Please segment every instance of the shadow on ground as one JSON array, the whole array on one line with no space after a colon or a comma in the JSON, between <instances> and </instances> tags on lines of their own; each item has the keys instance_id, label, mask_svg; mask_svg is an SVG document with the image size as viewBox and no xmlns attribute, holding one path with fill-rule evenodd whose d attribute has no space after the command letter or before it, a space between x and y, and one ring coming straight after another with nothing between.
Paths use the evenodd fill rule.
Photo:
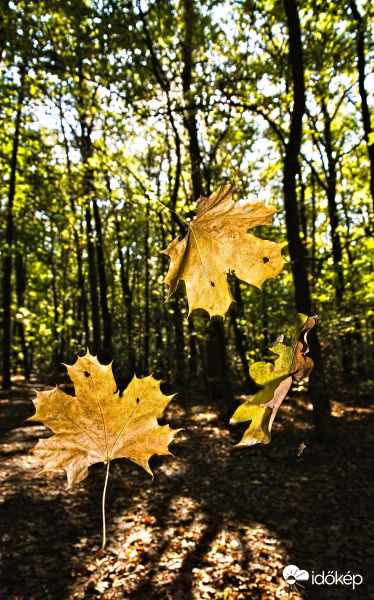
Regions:
<instances>
[{"instance_id":1,"label":"shadow on ground","mask_svg":"<svg viewBox=\"0 0 374 600\"><path fill-rule=\"evenodd\" d=\"M184 427L173 446L174 457L155 457L152 461L155 480L127 460L113 461L107 498L108 548L101 552L101 494L105 471L103 465L92 467L89 479L67 491L64 474L35 475L41 465L27 452L46 431L40 424L22 421L32 414L32 389L46 384L18 381L15 390L1 397L1 470L0 523L2 540L0 600L134 599L139 600L253 599L258 600L282 599L335 600L374 598L369 580L373 557L371 483L372 473L373 412L367 397L355 396L355 406L348 389L334 402L330 440L322 446L314 443L307 395L295 397L283 408L270 445L233 449L241 434L240 427L229 427L219 417L224 411L222 406L193 406L176 397L165 414L172 427ZM281 572L288 563L313 573L361 574L365 581L353 591L351 585L312 585L310 580L291 591ZM307 444L300 455L299 445Z\"/></svg>"}]
</instances>

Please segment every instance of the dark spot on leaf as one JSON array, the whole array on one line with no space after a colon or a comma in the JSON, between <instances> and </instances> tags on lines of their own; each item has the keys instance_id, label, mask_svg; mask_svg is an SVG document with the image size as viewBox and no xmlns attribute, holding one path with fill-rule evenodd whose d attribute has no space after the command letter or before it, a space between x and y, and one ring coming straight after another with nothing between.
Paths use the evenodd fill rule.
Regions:
<instances>
[{"instance_id":1,"label":"dark spot on leaf","mask_svg":"<svg viewBox=\"0 0 374 600\"><path fill-rule=\"evenodd\" d=\"M211 286L214 287L215 287L215 284L212 282L210 282Z\"/></svg>"},{"instance_id":2,"label":"dark spot on leaf","mask_svg":"<svg viewBox=\"0 0 374 600\"><path fill-rule=\"evenodd\" d=\"M263 257L263 263L265 263L265 264L269 262L270 259L267 257Z\"/></svg>"},{"instance_id":3,"label":"dark spot on leaf","mask_svg":"<svg viewBox=\"0 0 374 600\"><path fill-rule=\"evenodd\" d=\"M91 376L90 375L90 373L86 371L85 370L84 375L87 377Z\"/></svg>"},{"instance_id":4,"label":"dark spot on leaf","mask_svg":"<svg viewBox=\"0 0 374 600\"><path fill-rule=\"evenodd\" d=\"M140 398L137 398L136 401L136 403L139 403L140 402Z\"/></svg>"}]
</instances>

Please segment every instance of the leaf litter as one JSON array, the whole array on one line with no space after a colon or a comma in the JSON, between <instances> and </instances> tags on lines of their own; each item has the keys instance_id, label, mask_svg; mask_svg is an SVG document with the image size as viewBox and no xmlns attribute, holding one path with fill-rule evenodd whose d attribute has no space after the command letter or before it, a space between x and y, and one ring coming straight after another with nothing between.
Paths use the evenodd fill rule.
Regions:
<instances>
[{"instance_id":1,"label":"leaf litter","mask_svg":"<svg viewBox=\"0 0 374 600\"><path fill-rule=\"evenodd\" d=\"M40 436L40 427L27 422L19 426L32 412L32 388L46 389L46 383L28 383L19 382L11 396L0 395L2 474L0 524L2 530L0 600L124 600L194 600L207 599L302 600L326 600L326 589L300 590L291 594L282 577L282 570L289 563L308 569L336 569L340 572L358 572L369 578L373 556L371 504L371 491L365 482L369 481L373 466L370 449L373 442L373 407L371 397L360 395L359 390L335 385L330 442L323 446L313 442L312 417L308 397L304 394L293 395L273 426L278 430L271 445L243 448L240 455L230 450L237 433L219 416L225 410L222 405L213 405L218 415L217 422L206 420L189 427L189 417L193 412L186 398L174 397L166 416L173 428L184 427L183 441L176 437L174 454L180 469L151 481L147 474L127 461L114 460L111 473L111 501L108 511L108 549L100 551L100 493L102 486L102 469L94 464L90 477L66 490L63 473L37 476L38 467L28 454L28 449ZM329 600L350 600L351 590L330 589ZM160 470L163 459L155 456L150 465ZM206 406L204 398L194 396L194 406ZM309 440L301 456L297 456L299 445ZM368 599L371 593L363 585L361 591Z\"/></svg>"}]
</instances>

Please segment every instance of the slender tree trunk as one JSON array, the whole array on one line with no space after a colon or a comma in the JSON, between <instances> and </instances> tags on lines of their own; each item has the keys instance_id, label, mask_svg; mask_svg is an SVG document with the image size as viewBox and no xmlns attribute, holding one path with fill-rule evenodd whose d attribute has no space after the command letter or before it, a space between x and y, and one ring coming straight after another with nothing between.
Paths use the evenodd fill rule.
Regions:
<instances>
[{"instance_id":1,"label":"slender tree trunk","mask_svg":"<svg viewBox=\"0 0 374 600\"><path fill-rule=\"evenodd\" d=\"M132 299L132 294L125 268L123 252L122 251L122 243L120 225L117 208L113 206L115 222L116 239L118 256L120 267L120 275L123 299L125 310L126 332L128 355L128 370L132 377L135 371L135 356L133 334L133 322Z\"/></svg>"},{"instance_id":2,"label":"slender tree trunk","mask_svg":"<svg viewBox=\"0 0 374 600\"><path fill-rule=\"evenodd\" d=\"M52 247L51 263L52 283L53 305L53 343L52 364L52 369L57 373L60 362L59 355L59 336L58 332L59 320L59 308L57 291L56 274L53 255L53 244Z\"/></svg>"},{"instance_id":3,"label":"slender tree trunk","mask_svg":"<svg viewBox=\"0 0 374 600\"><path fill-rule=\"evenodd\" d=\"M191 315L188 319L189 353L189 376L191 381L195 381L197 376L197 354L196 333L194 323Z\"/></svg>"},{"instance_id":4,"label":"slender tree trunk","mask_svg":"<svg viewBox=\"0 0 374 600\"><path fill-rule=\"evenodd\" d=\"M90 346L90 338L88 312L86 285L83 268L83 262L82 251L77 226L74 221L73 227L74 241L76 253L78 272L79 304L78 308L79 322L83 321L83 325L85 336L85 344L88 349ZM68 179L69 197L72 214L76 217L76 207L74 199L75 192L72 184L73 178L70 159L68 142L63 124L63 115L62 108L60 105L60 120L64 143L67 166Z\"/></svg>"},{"instance_id":5,"label":"slender tree trunk","mask_svg":"<svg viewBox=\"0 0 374 600\"><path fill-rule=\"evenodd\" d=\"M3 5L0 11L0 77L3 65L3 59L5 54L6 42L6 31L8 24L11 12L9 8L9 0L3 0Z\"/></svg>"},{"instance_id":6,"label":"slender tree trunk","mask_svg":"<svg viewBox=\"0 0 374 600\"><path fill-rule=\"evenodd\" d=\"M196 111L189 107L194 98L191 90L192 80L193 51L194 11L194 0L184 0L184 14L185 36L183 47L183 63L182 78L183 92L186 108L184 115L184 124L188 133L192 191L195 201L201 196L203 191L202 174L202 160L199 145ZM206 346L207 352L207 379L211 383L210 390L216 398L222 397L229 403L232 398L231 386L229 382L224 328L221 320L214 318L207 322L206 326L207 342ZM195 339L190 335L190 341Z\"/></svg>"},{"instance_id":7,"label":"slender tree trunk","mask_svg":"<svg viewBox=\"0 0 374 600\"><path fill-rule=\"evenodd\" d=\"M66 339L70 340L72 338L69 334L69 328L67 324L67 314L69 307L69 301L66 292L68 288L69 284L67 276L68 259L64 251L64 248L62 248L61 262L62 264L62 303L61 320L60 318L61 326L61 331L59 335L59 339L58 354L59 360L58 369L61 370L61 361L65 355L66 343Z\"/></svg>"},{"instance_id":8,"label":"slender tree trunk","mask_svg":"<svg viewBox=\"0 0 374 600\"><path fill-rule=\"evenodd\" d=\"M191 179L193 194L196 201L202 193L202 179L201 166L202 162L199 145L198 136L198 130L195 110L188 107L195 100L191 91L193 58L193 35L195 15L194 14L194 0L184 0L184 17L185 35L183 47L183 60L184 64L182 72L182 80L184 101L188 109L184 112L184 124L188 132L189 146L189 153L191 169Z\"/></svg>"},{"instance_id":9,"label":"slender tree trunk","mask_svg":"<svg viewBox=\"0 0 374 600\"><path fill-rule=\"evenodd\" d=\"M106 361L111 361L113 357L112 354L112 327L111 316L108 304L108 289L105 269L105 265L103 241L103 236L101 218L99 208L95 197L93 197L93 208L96 233L96 250L97 260L99 279L101 310L103 321L103 359Z\"/></svg>"},{"instance_id":10,"label":"slender tree trunk","mask_svg":"<svg viewBox=\"0 0 374 600\"><path fill-rule=\"evenodd\" d=\"M324 117L325 149L328 163L327 180L327 194L329 218L332 246L333 263L334 267L335 291L338 310L340 314L344 314L344 307L343 302L344 298L345 286L343 267L343 256L340 236L339 231L339 214L336 199L337 163L333 156L333 150L331 128L331 120L324 100L322 103L322 110ZM341 338L341 342L342 362L344 378L348 381L351 379L353 366L352 359L352 337L348 334L344 334Z\"/></svg>"},{"instance_id":11,"label":"slender tree trunk","mask_svg":"<svg viewBox=\"0 0 374 600\"><path fill-rule=\"evenodd\" d=\"M357 23L357 65L359 80L359 91L361 99L361 106L365 140L367 145L370 164L370 189L374 207L374 143L370 143L369 137L372 132L370 113L368 102L368 98L365 86L365 69L366 65L365 52L365 32L363 19L357 7L355 0L350 0L350 6L353 16Z\"/></svg>"},{"instance_id":12,"label":"slender tree trunk","mask_svg":"<svg viewBox=\"0 0 374 600\"><path fill-rule=\"evenodd\" d=\"M3 279L2 283L3 309L3 389L10 389L11 385L11 303L12 291L11 287L12 273L12 254L14 235L14 218L13 209L16 190L16 181L18 161L18 151L20 139L20 135L22 112L23 107L26 66L22 65L20 72L20 84L17 101L17 108L10 166L10 173L8 199L6 218L5 237L6 246L3 251Z\"/></svg>"},{"instance_id":13,"label":"slender tree trunk","mask_svg":"<svg viewBox=\"0 0 374 600\"><path fill-rule=\"evenodd\" d=\"M171 358L170 347L170 336L169 313L167 308L167 304L164 299L166 298L166 286L164 280L164 275L166 272L166 255L160 252L161 274L163 280L162 285L162 309L163 321L165 329L166 348L166 352L163 352L163 358L165 362L168 376L169 379L170 373ZM165 226L163 220L162 211L157 212L159 218L160 224L160 229L161 247L166 249L167 243L166 243Z\"/></svg>"},{"instance_id":14,"label":"slender tree trunk","mask_svg":"<svg viewBox=\"0 0 374 600\"><path fill-rule=\"evenodd\" d=\"M327 110L327 105L323 101L322 108L324 116L325 149L328 161L327 184L327 193L329 217L332 245L332 249L335 278L335 288L338 307L340 309L342 304L345 287L342 260L342 251L339 230L339 218L336 200L336 181L337 177L336 170L336 161L333 157L333 153L331 129L331 120Z\"/></svg>"},{"instance_id":15,"label":"slender tree trunk","mask_svg":"<svg viewBox=\"0 0 374 600\"><path fill-rule=\"evenodd\" d=\"M174 315L173 316L175 339L175 344L176 352L175 350L176 372L176 383L183 389L186 383L185 362L185 340L183 322L183 315L181 311L179 298L178 295L174 295L170 300Z\"/></svg>"},{"instance_id":16,"label":"slender tree trunk","mask_svg":"<svg viewBox=\"0 0 374 600\"><path fill-rule=\"evenodd\" d=\"M249 367L243 342L243 337L239 328L240 327L235 316L234 312L230 312L230 318L231 324L233 328L235 341L235 346L241 362L246 385L248 394L252 388L251 380L249 374Z\"/></svg>"},{"instance_id":17,"label":"slender tree trunk","mask_svg":"<svg viewBox=\"0 0 374 600\"><path fill-rule=\"evenodd\" d=\"M99 308L99 299L97 286L96 263L95 256L94 239L92 227L91 201L93 192L92 173L89 164L89 160L92 155L92 150L89 137L86 136L84 125L82 124L81 148L82 160L84 168L83 183L83 193L85 210L86 230L87 249L89 272L89 283L91 302L91 309L93 333L93 354L101 356L101 328Z\"/></svg>"},{"instance_id":18,"label":"slender tree trunk","mask_svg":"<svg viewBox=\"0 0 374 600\"><path fill-rule=\"evenodd\" d=\"M313 288L315 288L317 283L316 270L316 200L315 177L313 170L311 173L311 189L312 211L312 230L311 234L312 242L311 260L312 264L312 274Z\"/></svg>"},{"instance_id":19,"label":"slender tree trunk","mask_svg":"<svg viewBox=\"0 0 374 600\"><path fill-rule=\"evenodd\" d=\"M264 339L263 350L264 353L267 354L269 347L270 343L269 336L269 321L268 314L267 297L267 293L263 288L262 293L262 327Z\"/></svg>"},{"instance_id":20,"label":"slender tree trunk","mask_svg":"<svg viewBox=\"0 0 374 600\"><path fill-rule=\"evenodd\" d=\"M351 353L349 360L350 369L348 373L352 374L352 369L353 365L352 356L354 354L356 361L356 371L361 378L370 378L367 358L367 354L362 334L362 326L359 315L362 311L358 299L356 280L353 276L350 280L350 293L351 295L349 303L350 309L353 316L353 330L348 332L350 344L347 346ZM351 240L351 224L349 215L344 190L341 193L341 200L346 228L346 238ZM351 274L353 271L355 258L354 257L354 250L347 245L346 250L349 264L351 269ZM352 341L356 349L353 352ZM343 176L341 171L341 178Z\"/></svg>"},{"instance_id":21,"label":"slender tree trunk","mask_svg":"<svg viewBox=\"0 0 374 600\"><path fill-rule=\"evenodd\" d=\"M17 304L20 311L24 306L24 296L26 285L26 277L22 254L18 251L15 258L16 276ZM30 373L28 355L28 347L26 342L24 321L20 320L18 325L23 357L23 366L24 376L26 380L29 380Z\"/></svg>"},{"instance_id":22,"label":"slender tree trunk","mask_svg":"<svg viewBox=\"0 0 374 600\"><path fill-rule=\"evenodd\" d=\"M296 178L298 170L298 158L301 144L302 128L302 120L305 109L305 91L303 61L300 24L296 0L283 0L286 13L289 35L289 58L292 70L293 88L293 105L289 135L284 157L283 187L286 218L286 223L295 293L295 302L297 311L311 316L312 311L311 298L304 250L299 229L299 218L296 188ZM310 354L314 361L315 367L310 376L310 389L313 405L313 413L317 434L322 437L325 435L327 418L330 410L321 357L321 351L316 329L314 327L309 334Z\"/></svg>"},{"instance_id":23,"label":"slender tree trunk","mask_svg":"<svg viewBox=\"0 0 374 600\"><path fill-rule=\"evenodd\" d=\"M246 348L247 344L237 317L243 315L243 306L239 279L235 278L235 296L237 303L231 308L230 315L230 320L234 332L235 344L242 366L244 378L246 386L246 390L249 394L253 391L254 387L253 383L249 375L249 366L246 354Z\"/></svg>"},{"instance_id":24,"label":"slender tree trunk","mask_svg":"<svg viewBox=\"0 0 374 600\"><path fill-rule=\"evenodd\" d=\"M150 314L149 291L149 279L150 275L149 270L149 262L150 258L149 251L149 202L146 203L146 217L144 235L144 244L145 266L145 280L144 309L144 371L148 373L149 367L149 352L150 330Z\"/></svg>"},{"instance_id":25,"label":"slender tree trunk","mask_svg":"<svg viewBox=\"0 0 374 600\"><path fill-rule=\"evenodd\" d=\"M298 176L300 193L299 194L300 217L300 221L302 236L302 243L304 247L304 252L306 256L307 253L308 239L307 222L306 213L305 198L305 194L306 186L303 180L299 160L298 162Z\"/></svg>"}]
</instances>

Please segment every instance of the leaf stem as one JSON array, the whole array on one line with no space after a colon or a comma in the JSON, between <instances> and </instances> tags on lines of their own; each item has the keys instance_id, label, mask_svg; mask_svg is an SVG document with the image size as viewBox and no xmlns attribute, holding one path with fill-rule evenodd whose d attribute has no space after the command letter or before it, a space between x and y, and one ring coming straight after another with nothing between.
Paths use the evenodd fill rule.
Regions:
<instances>
[{"instance_id":1,"label":"leaf stem","mask_svg":"<svg viewBox=\"0 0 374 600\"><path fill-rule=\"evenodd\" d=\"M102 510L103 530L103 534L102 549L104 549L106 545L106 531L105 510L105 502L106 492L108 480L109 470L110 464L110 460L108 460L107 465L106 475L102 499Z\"/></svg>"},{"instance_id":2,"label":"leaf stem","mask_svg":"<svg viewBox=\"0 0 374 600\"><path fill-rule=\"evenodd\" d=\"M183 222L188 226L189 226L189 224L187 220L183 218L180 214L171 208L166 205L156 197L154 199L162 206L167 210L173 213Z\"/></svg>"}]
</instances>

